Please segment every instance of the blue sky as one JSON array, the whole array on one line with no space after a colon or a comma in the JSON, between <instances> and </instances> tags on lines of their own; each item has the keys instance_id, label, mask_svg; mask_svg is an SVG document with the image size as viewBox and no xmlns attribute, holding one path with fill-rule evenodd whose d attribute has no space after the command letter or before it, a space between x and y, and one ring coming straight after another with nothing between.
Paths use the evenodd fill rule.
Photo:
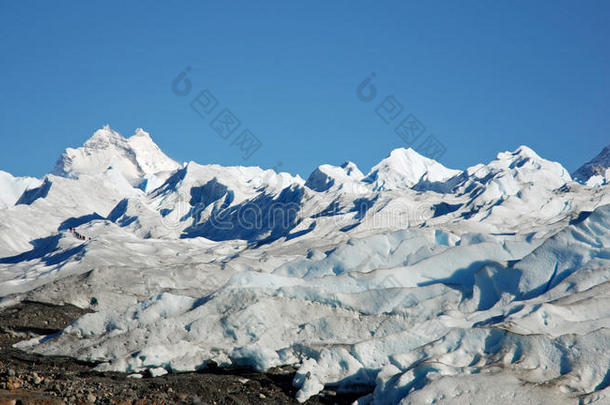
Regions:
<instances>
[{"instance_id":1,"label":"blue sky","mask_svg":"<svg viewBox=\"0 0 610 405\"><path fill-rule=\"evenodd\" d=\"M424 136L433 135L447 150L439 159L446 167L461 168L493 159L497 153L527 143L543 157L561 162L571 172L610 143L610 23L610 1L381 2L345 1L275 2L182 2L170 5L147 2L82 2L4 1L0 3L0 76L2 95L0 102L0 169L19 175L42 175L51 170L63 148L79 146L105 123L127 136L142 126L167 154L179 161L272 167L306 176L319 164L353 160L364 172L395 148L408 145L394 131L397 123L412 113L426 129ZM226 140L219 136L209 124L226 107L242 123ZM205 88L218 100L215 109L202 118L188 104ZM247 128L262 144L246 161L236 140ZM403 109L389 124L377 115L376 108L390 95ZM356 87L373 72L377 98L367 103L357 98ZM172 92L172 80L187 67L192 90L186 97Z\"/></svg>"}]
</instances>

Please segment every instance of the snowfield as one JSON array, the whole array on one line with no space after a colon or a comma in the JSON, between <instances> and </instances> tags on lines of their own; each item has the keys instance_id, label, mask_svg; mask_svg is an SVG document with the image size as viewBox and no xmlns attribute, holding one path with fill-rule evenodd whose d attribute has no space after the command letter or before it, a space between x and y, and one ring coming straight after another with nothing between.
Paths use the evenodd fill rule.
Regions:
<instances>
[{"instance_id":1,"label":"snowfield","mask_svg":"<svg viewBox=\"0 0 610 405\"><path fill-rule=\"evenodd\" d=\"M149 368L157 374L197 370L212 365L245 365L261 371L285 365L296 366L297 399L303 403L326 387L363 393L358 404L473 404L477 403L610 404L610 188L599 178L610 162L599 157L576 172L576 182L559 163L547 161L525 146L463 171L449 169L408 149L397 149L365 175L351 161L339 166L320 165L308 179L253 167L226 167L173 162L142 129L128 139L105 126L80 148L64 151L53 173L40 180L0 176L0 289L0 307L25 299L72 304L93 309L57 335L39 337L16 344L21 349L45 355L64 355L98 363L97 369L137 373ZM74 227L86 240L74 237Z\"/></svg>"}]
</instances>

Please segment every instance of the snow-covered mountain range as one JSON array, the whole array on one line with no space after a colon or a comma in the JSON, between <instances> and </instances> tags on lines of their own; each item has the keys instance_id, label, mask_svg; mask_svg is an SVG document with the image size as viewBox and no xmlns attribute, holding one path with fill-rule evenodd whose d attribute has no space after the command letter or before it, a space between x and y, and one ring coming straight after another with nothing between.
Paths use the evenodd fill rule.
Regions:
<instances>
[{"instance_id":1,"label":"snow-covered mountain range","mask_svg":"<svg viewBox=\"0 0 610 405\"><path fill-rule=\"evenodd\" d=\"M67 148L53 171L42 179L17 178L0 171L0 307L25 299L73 304L94 309L55 337L40 337L18 344L21 349L48 355L66 355L98 363L97 369L136 373L148 369L176 372L196 370L211 365L248 365L260 370L287 365L296 366L297 400L305 401L328 385L363 392L359 403L456 404L513 402L551 404L610 403L610 166L609 147L571 175L560 164L543 159L527 146L498 154L495 160L463 170L452 170L409 149L396 149L365 174L353 163L319 165L307 179L256 167L227 167L173 162L141 128L129 139L104 126L80 148Z\"/></svg>"}]
</instances>

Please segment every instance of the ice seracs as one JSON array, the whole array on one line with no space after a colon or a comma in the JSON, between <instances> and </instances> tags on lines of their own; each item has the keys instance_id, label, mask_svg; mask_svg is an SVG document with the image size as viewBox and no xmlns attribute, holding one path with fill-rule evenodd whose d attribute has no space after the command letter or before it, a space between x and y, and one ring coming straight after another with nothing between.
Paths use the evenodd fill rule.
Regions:
<instances>
[{"instance_id":1,"label":"ice seracs","mask_svg":"<svg viewBox=\"0 0 610 405\"><path fill-rule=\"evenodd\" d=\"M425 396L452 399L458 404L464 392L476 393L475 398L500 398L504 388L486 384L489 380L509 382L527 400L542 395L533 385L544 383L558 404L570 404L573 396L583 397L606 387L607 359L598 355L609 349L608 283L610 268L607 256L610 206L604 206L544 244L515 235L497 235L482 243L472 238L462 238L441 246L434 230L419 230L360 238L327 253L325 258L294 257L294 251L283 252L294 258L270 274L264 269L241 269L211 294L198 297L166 292L120 308L111 308L81 317L56 338L22 343L20 347L51 355L75 353L83 361L102 361L98 369L134 372L161 367L175 371L197 370L211 360L220 365L248 365L262 371L283 364L298 364L294 384L300 389L296 398L303 402L327 386L370 387L371 394L358 403L396 403L416 393L416 399ZM543 281L519 285L520 270L534 273L540 269ZM446 377L458 378L461 391L449 392L436 385ZM549 262L551 258L566 257L571 269L563 268L553 276ZM275 255L281 254L282 246L276 246ZM588 256L586 245L595 249ZM243 257L243 263L256 264ZM137 336L147 336L143 343Z\"/></svg>"},{"instance_id":2,"label":"ice seracs","mask_svg":"<svg viewBox=\"0 0 610 405\"><path fill-rule=\"evenodd\" d=\"M26 299L79 305L97 311L80 318L59 334L19 343L19 348L47 355L69 355L98 364L98 369L153 374L198 370L214 363L221 366L248 366L260 371L279 366L295 367L296 400L304 401L328 387L361 393L358 404L412 403L465 404L512 400L525 403L582 404L610 403L609 367L610 337L610 188L578 185L559 163L547 161L525 146L459 172L407 149L396 149L365 176L351 161L339 166L321 165L306 179L256 167L203 165L192 162L180 165L165 156L142 129L127 139L107 127L98 131L83 147L65 151L55 175L49 174L16 197L14 205L0 210L0 306L7 301ZM76 239L69 228L76 227L88 240Z\"/></svg>"}]
</instances>

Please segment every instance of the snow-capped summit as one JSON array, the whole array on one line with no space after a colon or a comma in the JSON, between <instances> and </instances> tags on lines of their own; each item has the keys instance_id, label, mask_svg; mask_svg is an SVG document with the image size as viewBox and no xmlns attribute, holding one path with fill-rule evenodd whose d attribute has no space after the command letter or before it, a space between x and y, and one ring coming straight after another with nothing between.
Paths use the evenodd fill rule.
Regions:
<instances>
[{"instance_id":1,"label":"snow-capped summit","mask_svg":"<svg viewBox=\"0 0 610 405\"><path fill-rule=\"evenodd\" d=\"M504 171L508 172L514 178L523 182L536 182L548 188L558 188L572 180L570 174L560 163L547 160L542 158L529 147L522 145L513 152L502 152L497 155L497 159L488 165L492 169Z\"/></svg>"},{"instance_id":2,"label":"snow-capped summit","mask_svg":"<svg viewBox=\"0 0 610 405\"><path fill-rule=\"evenodd\" d=\"M375 190L388 190L409 188L421 182L431 183L442 182L459 174L460 171L447 168L438 162L421 155L412 149L399 148L393 150L388 157L384 159L371 169L371 171L363 181L373 184Z\"/></svg>"},{"instance_id":3,"label":"snow-capped summit","mask_svg":"<svg viewBox=\"0 0 610 405\"><path fill-rule=\"evenodd\" d=\"M530 148L526 146L520 146L514 152L499 152L496 158L487 164L478 164L469 168L459 176L452 180L451 191L455 193L470 196L474 205L500 203L511 196L516 196L523 202L527 201L528 209L536 210L541 208L547 199L544 195L560 188L572 180L568 172L561 164L543 159Z\"/></svg>"},{"instance_id":4,"label":"snow-capped summit","mask_svg":"<svg viewBox=\"0 0 610 405\"><path fill-rule=\"evenodd\" d=\"M558 188L571 180L571 177L567 171L561 164L543 159L530 148L526 146L521 146L512 152L504 152L498 153L496 159L486 164L478 164L467 169L464 174L467 178L485 183L489 183L492 179L507 178L513 183L514 188L518 189L518 183L536 183L537 185L552 189Z\"/></svg>"},{"instance_id":5,"label":"snow-capped summit","mask_svg":"<svg viewBox=\"0 0 610 405\"><path fill-rule=\"evenodd\" d=\"M82 175L94 175L102 173L111 168L120 170L124 177L133 185L138 185L151 176L161 172L167 172L174 171L182 166L164 154L151 138L149 134L140 128L131 138L125 138L107 125L95 132L91 138L85 142L83 146L78 148L67 148L59 158L52 173L63 177L78 177Z\"/></svg>"},{"instance_id":6,"label":"snow-capped summit","mask_svg":"<svg viewBox=\"0 0 610 405\"><path fill-rule=\"evenodd\" d=\"M112 129L109 125L106 125L100 129L96 130L92 136L84 143L83 147L90 149L105 149L113 145L117 146L124 142L125 140L120 134Z\"/></svg>"},{"instance_id":7,"label":"snow-capped summit","mask_svg":"<svg viewBox=\"0 0 610 405\"><path fill-rule=\"evenodd\" d=\"M498 153L497 159L510 159L513 157L520 159L542 159L534 150L529 147L525 145L520 145L515 151L511 152L506 151Z\"/></svg>"},{"instance_id":8,"label":"snow-capped summit","mask_svg":"<svg viewBox=\"0 0 610 405\"><path fill-rule=\"evenodd\" d=\"M590 161L583 165L572 174L572 177L577 181L592 186L608 184L610 183L610 145L604 148L599 154Z\"/></svg>"}]
</instances>

